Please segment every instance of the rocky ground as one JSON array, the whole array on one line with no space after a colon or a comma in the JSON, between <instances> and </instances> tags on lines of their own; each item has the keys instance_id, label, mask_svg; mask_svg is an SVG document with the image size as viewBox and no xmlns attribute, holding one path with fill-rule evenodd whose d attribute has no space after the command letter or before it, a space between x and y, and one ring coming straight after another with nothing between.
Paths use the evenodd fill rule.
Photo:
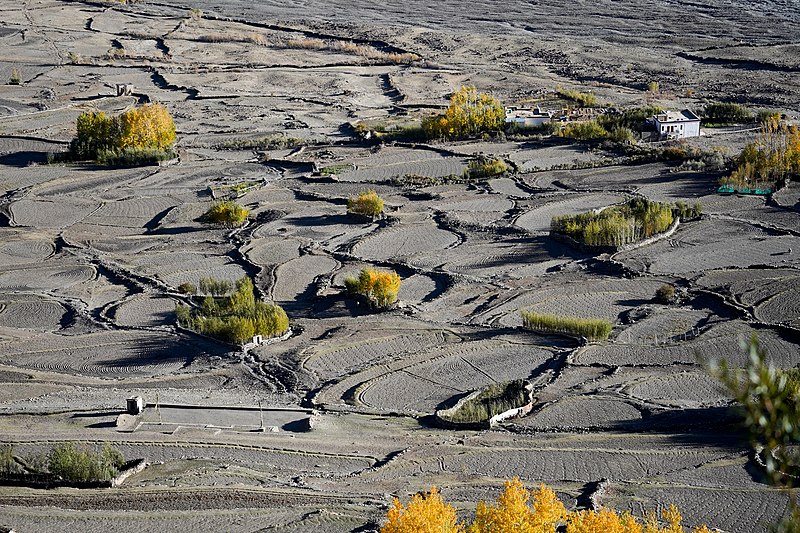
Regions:
<instances>
[{"instance_id":1,"label":"rocky ground","mask_svg":"<svg viewBox=\"0 0 800 533\"><path fill-rule=\"evenodd\" d=\"M708 375L701 361L724 358L738 365L746 361L738 343L755 332L774 363L787 368L799 364L800 218L794 184L769 199L716 195L716 175L663 163L617 166L611 153L574 144L523 141L372 145L353 138L349 123L413 123L463 84L475 84L509 103L529 103L559 86L592 91L614 107L647 103L699 109L708 101L722 99L781 110L795 119L798 113L797 16L787 3L590 2L470 3L390 2L370 7L344 2L200 2L189 6L32 0L0 3L0 82L19 72L22 84L1 86L0 107L0 443L12 443L18 456L39 457L58 441L113 442L128 457L144 457L151 465L118 488L41 490L0 487L0 524L20 532L79 531L373 531L391 500L435 485L468 517L477 500L496 497L503 480L518 476L530 485L547 482L570 507L596 502L640 514L676 502L689 525L705 523L725 531L765 531L787 511L788 498L764 484L723 389ZM230 280L252 275L260 294L288 310L293 337L243 353L174 327L177 286L207 276ZM65 149L81 111L97 109L112 113L146 101L163 102L176 119L178 159L160 166L120 169L46 163L46 153ZM703 203L704 217L681 225L670 238L619 254L592 257L548 237L550 217L615 204L630 196ZM532 412L490 431L439 429L431 414L474 390L512 379L531 379L537 401ZM400 309L369 316L343 296L343 278L369 265L393 268L403 277ZM614 321L611 340L588 344L522 331L519 309ZM252 188L238 200L252 210L250 223L235 231L197 222L219 191L247 182ZM463 172L470 156L479 152L500 156L518 167L511 175L466 183L438 179ZM386 199L388 218L373 223L346 216L345 201L369 187ZM692 145L736 152L754 137L754 131L709 130ZM142 395L150 406L131 432L117 431L116 418L132 395ZM679 287L680 303L663 306L652 299L664 282ZM115 96L118 83L133 85L131 96ZM280 146L288 138L297 138L303 149ZM651 80L660 83L659 95L644 91ZM401 54L417 54L422 60L398 63ZM402 176L423 176L413 185Z\"/></svg>"}]
</instances>

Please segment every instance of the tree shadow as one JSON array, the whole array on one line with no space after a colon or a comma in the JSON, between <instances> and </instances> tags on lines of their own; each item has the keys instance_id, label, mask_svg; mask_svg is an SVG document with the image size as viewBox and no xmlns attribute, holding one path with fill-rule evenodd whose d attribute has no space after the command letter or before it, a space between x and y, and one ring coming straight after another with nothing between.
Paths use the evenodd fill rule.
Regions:
<instances>
[{"instance_id":1,"label":"tree shadow","mask_svg":"<svg viewBox=\"0 0 800 533\"><path fill-rule=\"evenodd\" d=\"M48 159L48 152L30 151L20 151L0 156L0 165L16 167L21 168L26 167L32 164L46 164Z\"/></svg>"}]
</instances>

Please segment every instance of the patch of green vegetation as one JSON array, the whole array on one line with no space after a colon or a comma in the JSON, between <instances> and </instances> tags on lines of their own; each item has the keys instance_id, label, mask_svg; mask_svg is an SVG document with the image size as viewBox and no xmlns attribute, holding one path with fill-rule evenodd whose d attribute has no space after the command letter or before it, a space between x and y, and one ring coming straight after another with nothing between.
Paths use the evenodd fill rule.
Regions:
<instances>
[{"instance_id":1,"label":"patch of green vegetation","mask_svg":"<svg viewBox=\"0 0 800 533\"><path fill-rule=\"evenodd\" d=\"M139 148L130 147L119 149L102 149L98 151L96 160L98 164L107 166L130 167L149 165L154 165L160 162L175 159L176 155L172 150L165 150L154 148Z\"/></svg>"},{"instance_id":2,"label":"patch of green vegetation","mask_svg":"<svg viewBox=\"0 0 800 533\"><path fill-rule=\"evenodd\" d=\"M590 340L607 340L612 330L612 325L610 321L603 319L584 319L572 317L568 317L537 313L533 311L523 310L521 313L523 321L523 326L525 329L560 333L568 333L582 336Z\"/></svg>"},{"instance_id":3,"label":"patch of green vegetation","mask_svg":"<svg viewBox=\"0 0 800 533\"><path fill-rule=\"evenodd\" d=\"M455 423L484 423L496 415L524 405L530 401L530 396L527 388L527 383L523 380L515 380L507 383L496 383L491 385L474 397L464 402L449 414L446 419Z\"/></svg>"},{"instance_id":4,"label":"patch of green vegetation","mask_svg":"<svg viewBox=\"0 0 800 533\"><path fill-rule=\"evenodd\" d=\"M702 214L702 204L698 202L691 205L681 201L677 201L673 207L673 214L679 217L683 221L699 218Z\"/></svg>"},{"instance_id":5,"label":"patch of green vegetation","mask_svg":"<svg viewBox=\"0 0 800 533\"><path fill-rule=\"evenodd\" d=\"M573 122L569 123L561 129L559 135L565 137L580 141L584 141L605 139L609 133L595 119L583 122Z\"/></svg>"},{"instance_id":6,"label":"patch of green vegetation","mask_svg":"<svg viewBox=\"0 0 800 533\"><path fill-rule=\"evenodd\" d=\"M674 218L672 205L666 203L654 202L640 198L632 198L622 205L610 207L599 212L588 212L575 215L555 216L551 222L551 231L569 236L577 241L590 246L620 246L645 239L666 230L672 223Z\"/></svg>"},{"instance_id":7,"label":"patch of green vegetation","mask_svg":"<svg viewBox=\"0 0 800 533\"><path fill-rule=\"evenodd\" d=\"M229 227L238 227L244 224L249 214L249 210L235 202L226 200L224 201L215 202L211 207L204 215L202 219L210 223L220 224Z\"/></svg>"},{"instance_id":8,"label":"patch of green vegetation","mask_svg":"<svg viewBox=\"0 0 800 533\"><path fill-rule=\"evenodd\" d=\"M616 128L625 128L635 132L641 132L648 128L647 120L656 115L663 112L663 109L657 106L644 106L625 110L617 113L607 113L598 117L597 121L606 131L611 132Z\"/></svg>"},{"instance_id":9,"label":"patch of green vegetation","mask_svg":"<svg viewBox=\"0 0 800 533\"><path fill-rule=\"evenodd\" d=\"M702 114L702 124L707 127L715 127L726 126L743 123L751 123L754 119L753 114L746 108L740 104L732 103L713 103L706 106Z\"/></svg>"},{"instance_id":10,"label":"patch of green vegetation","mask_svg":"<svg viewBox=\"0 0 800 533\"><path fill-rule=\"evenodd\" d=\"M565 89L560 87L555 90L559 96L577 103L582 107L598 107L598 100L595 94L582 92L572 89Z\"/></svg>"},{"instance_id":11,"label":"patch of green vegetation","mask_svg":"<svg viewBox=\"0 0 800 533\"><path fill-rule=\"evenodd\" d=\"M109 444L105 443L99 453L86 449L79 449L72 441L55 446L51 451L48 460L48 471L52 474L58 476L67 481L75 482L108 481L115 477L124 463L124 459L121 453Z\"/></svg>"},{"instance_id":12,"label":"patch of green vegetation","mask_svg":"<svg viewBox=\"0 0 800 533\"><path fill-rule=\"evenodd\" d=\"M236 289L230 296L224 297L206 296L198 308L180 304L176 306L176 316L179 324L184 327L229 343L241 343L249 341L255 334L270 337L281 335L287 331L289 326L288 317L282 308L274 304L256 301L252 281L247 276L236 281ZM220 282L211 278L203 278L213 282L215 292L219 293L226 282ZM205 284L201 281L201 291ZM207 281L206 288L210 289Z\"/></svg>"},{"instance_id":13,"label":"patch of green vegetation","mask_svg":"<svg viewBox=\"0 0 800 533\"><path fill-rule=\"evenodd\" d=\"M294 137L290 137L280 134L275 134L257 138L247 138L231 139L223 141L214 145L213 148L219 150L246 150L251 149L270 150L274 150L299 147L305 143L302 139Z\"/></svg>"},{"instance_id":14,"label":"patch of green vegetation","mask_svg":"<svg viewBox=\"0 0 800 533\"><path fill-rule=\"evenodd\" d=\"M324 167L319 171L320 175L325 176L332 176L340 174L344 172L353 170L353 166L350 164L337 164Z\"/></svg>"}]
</instances>

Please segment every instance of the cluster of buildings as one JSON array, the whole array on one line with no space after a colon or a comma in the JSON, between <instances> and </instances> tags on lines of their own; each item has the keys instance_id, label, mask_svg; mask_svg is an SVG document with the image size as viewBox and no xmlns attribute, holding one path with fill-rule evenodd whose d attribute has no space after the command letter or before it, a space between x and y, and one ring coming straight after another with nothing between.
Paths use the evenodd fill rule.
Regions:
<instances>
[{"instance_id":1,"label":"cluster of buildings","mask_svg":"<svg viewBox=\"0 0 800 533\"><path fill-rule=\"evenodd\" d=\"M650 118L648 122L658 135L658 140L674 140L700 136L700 118L690 110L686 109L681 111L666 111ZM580 115L576 115L574 111L562 110L560 114L538 108L526 108L506 107L506 123L513 124L528 128L536 128L551 122L563 122L593 118L586 115L584 109ZM596 114L602 114L606 110L599 110Z\"/></svg>"}]
</instances>

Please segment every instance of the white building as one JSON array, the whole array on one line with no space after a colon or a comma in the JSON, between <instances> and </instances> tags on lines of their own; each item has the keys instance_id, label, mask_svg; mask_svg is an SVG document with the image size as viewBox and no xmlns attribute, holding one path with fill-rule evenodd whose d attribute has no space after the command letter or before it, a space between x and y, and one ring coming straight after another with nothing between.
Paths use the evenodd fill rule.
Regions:
<instances>
[{"instance_id":1,"label":"white building","mask_svg":"<svg viewBox=\"0 0 800 533\"><path fill-rule=\"evenodd\" d=\"M508 123L513 123L525 127L539 127L551 121L552 113L547 111L543 111L539 108L531 109L520 109L512 107L507 107L505 122Z\"/></svg>"},{"instance_id":2,"label":"white building","mask_svg":"<svg viewBox=\"0 0 800 533\"><path fill-rule=\"evenodd\" d=\"M661 139L681 139L691 137L696 137L700 135L700 118L688 109L681 111L668 111L654 116L652 120Z\"/></svg>"}]
</instances>

